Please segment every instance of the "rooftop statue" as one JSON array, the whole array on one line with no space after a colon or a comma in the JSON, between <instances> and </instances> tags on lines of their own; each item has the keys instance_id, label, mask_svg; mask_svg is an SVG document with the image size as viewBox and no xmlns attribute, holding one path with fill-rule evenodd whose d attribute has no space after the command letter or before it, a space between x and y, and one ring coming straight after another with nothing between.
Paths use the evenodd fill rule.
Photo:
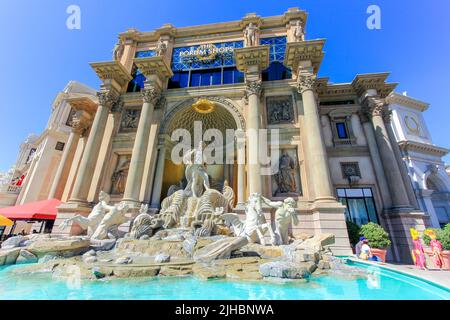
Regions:
<instances>
[{"instance_id":1,"label":"rooftop statue","mask_svg":"<svg viewBox=\"0 0 450 320\"><path fill-rule=\"evenodd\" d=\"M121 58L124 52L124 46L121 40L119 39L117 43L115 45L113 49L113 57L112 57L114 61L119 61Z\"/></svg>"},{"instance_id":2,"label":"rooftop statue","mask_svg":"<svg viewBox=\"0 0 450 320\"><path fill-rule=\"evenodd\" d=\"M299 20L297 20L295 25L293 29L293 34L295 42L305 41L305 35L304 30L301 24L301 21Z\"/></svg>"},{"instance_id":3,"label":"rooftop statue","mask_svg":"<svg viewBox=\"0 0 450 320\"><path fill-rule=\"evenodd\" d=\"M244 31L244 35L247 47L257 46L258 44L258 34L259 28L252 23L250 23Z\"/></svg>"},{"instance_id":4,"label":"rooftop statue","mask_svg":"<svg viewBox=\"0 0 450 320\"><path fill-rule=\"evenodd\" d=\"M159 56L164 56L167 50L167 46L165 42L161 41L163 40L161 39L160 38L157 44L156 51L156 55Z\"/></svg>"}]
</instances>

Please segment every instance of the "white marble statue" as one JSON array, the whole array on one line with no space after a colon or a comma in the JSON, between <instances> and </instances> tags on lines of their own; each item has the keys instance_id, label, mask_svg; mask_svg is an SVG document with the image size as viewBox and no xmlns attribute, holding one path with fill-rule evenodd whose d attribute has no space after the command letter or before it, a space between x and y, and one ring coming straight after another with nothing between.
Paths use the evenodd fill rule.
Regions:
<instances>
[{"instance_id":1,"label":"white marble statue","mask_svg":"<svg viewBox=\"0 0 450 320\"><path fill-rule=\"evenodd\" d=\"M249 47L256 46L259 44L257 43L258 37L257 39L259 28L252 23L250 23L244 31L244 35L246 42L246 46Z\"/></svg>"},{"instance_id":2,"label":"white marble statue","mask_svg":"<svg viewBox=\"0 0 450 320\"><path fill-rule=\"evenodd\" d=\"M266 198L262 197L263 202L269 206L277 209L275 213L275 231L274 229L275 237L275 245L285 245L289 244L289 227L292 221L293 225L298 225L298 218L295 211L296 206L296 202L293 198L289 197L282 201L273 202Z\"/></svg>"},{"instance_id":3,"label":"white marble statue","mask_svg":"<svg viewBox=\"0 0 450 320\"><path fill-rule=\"evenodd\" d=\"M305 41L305 34L300 20L297 20L295 25L293 28L293 35L295 42Z\"/></svg>"},{"instance_id":4,"label":"white marble statue","mask_svg":"<svg viewBox=\"0 0 450 320\"><path fill-rule=\"evenodd\" d=\"M117 43L115 45L113 49L113 57L112 57L114 61L119 61L121 58L124 52L124 46L121 40L119 39Z\"/></svg>"},{"instance_id":5,"label":"white marble statue","mask_svg":"<svg viewBox=\"0 0 450 320\"><path fill-rule=\"evenodd\" d=\"M187 164L185 174L188 184L185 189L186 193L190 196L192 195L197 198L201 196L203 192L203 185L206 190L210 189L209 177L206 170L205 160L203 152L205 145L203 141L200 141L198 147L191 150L186 153L183 157L183 162Z\"/></svg>"},{"instance_id":6,"label":"white marble statue","mask_svg":"<svg viewBox=\"0 0 450 320\"><path fill-rule=\"evenodd\" d=\"M62 222L60 226L61 229L64 229L69 226L69 223L75 223L79 225L83 230L87 230L87 235L92 236L101 222L107 211L111 207L109 206L110 196L103 191L100 191L99 196L99 202L95 205L90 214L86 217L80 215L76 215Z\"/></svg>"},{"instance_id":7,"label":"white marble statue","mask_svg":"<svg viewBox=\"0 0 450 320\"><path fill-rule=\"evenodd\" d=\"M162 41L162 39L159 39L159 40L156 47L156 55L159 56L164 56L167 50L167 46L165 42Z\"/></svg>"},{"instance_id":8,"label":"white marble statue","mask_svg":"<svg viewBox=\"0 0 450 320\"><path fill-rule=\"evenodd\" d=\"M271 244L275 245L276 238L271 226L267 221L263 213L261 204L262 198L260 194L256 193L251 193L246 205L245 212L246 217L245 221L241 221L238 215L233 213L228 213L223 215L223 218L226 224L231 225L234 233L237 237L243 236L247 237L248 241L254 243L259 243L266 246L266 242L264 236L267 231L271 238Z\"/></svg>"},{"instance_id":9,"label":"white marble statue","mask_svg":"<svg viewBox=\"0 0 450 320\"><path fill-rule=\"evenodd\" d=\"M111 233L113 228L116 228L132 219L126 216L129 206L126 202L121 202L112 206L107 206L108 211L104 216L101 221L99 225L92 236L91 239L99 240L103 240L111 238L115 238L115 235Z\"/></svg>"}]
</instances>

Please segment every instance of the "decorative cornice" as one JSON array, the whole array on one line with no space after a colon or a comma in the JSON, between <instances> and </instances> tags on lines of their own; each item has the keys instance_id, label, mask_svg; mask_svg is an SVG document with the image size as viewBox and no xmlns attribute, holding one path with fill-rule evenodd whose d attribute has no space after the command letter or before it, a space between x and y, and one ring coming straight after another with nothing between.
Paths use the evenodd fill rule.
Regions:
<instances>
[{"instance_id":1,"label":"decorative cornice","mask_svg":"<svg viewBox=\"0 0 450 320\"><path fill-rule=\"evenodd\" d=\"M408 141L404 140L398 142L400 148L405 151L413 151L418 152L435 155L436 156L443 157L447 155L450 151L450 149L445 148L436 146L437 145L428 144L420 142L408 140Z\"/></svg>"},{"instance_id":2,"label":"decorative cornice","mask_svg":"<svg viewBox=\"0 0 450 320\"><path fill-rule=\"evenodd\" d=\"M316 40L308 40L300 42L292 42L287 44L286 48L286 52L284 62L285 65L295 71L299 68L300 62L305 61L311 61L312 65L314 69L314 73L317 73L319 69L324 56L323 47L325 43L326 39L318 39Z\"/></svg>"},{"instance_id":3,"label":"decorative cornice","mask_svg":"<svg viewBox=\"0 0 450 320\"><path fill-rule=\"evenodd\" d=\"M157 87L149 85L147 85L142 91L142 97L144 102L153 104L155 106L161 96L161 92Z\"/></svg>"},{"instance_id":4,"label":"decorative cornice","mask_svg":"<svg viewBox=\"0 0 450 320\"><path fill-rule=\"evenodd\" d=\"M139 58L135 58L134 61L135 64L144 75L144 76L148 78L154 75L158 76L161 81L164 81L169 78L173 76L173 73L163 56L152 56L154 57Z\"/></svg>"},{"instance_id":5,"label":"decorative cornice","mask_svg":"<svg viewBox=\"0 0 450 320\"><path fill-rule=\"evenodd\" d=\"M119 61L111 61L107 62L102 62L90 63L91 66L102 81L104 85L108 86L113 85L110 81L114 81L118 83L118 87L114 88L119 91L123 87L131 81L132 77L125 68Z\"/></svg>"},{"instance_id":6,"label":"decorative cornice","mask_svg":"<svg viewBox=\"0 0 450 320\"><path fill-rule=\"evenodd\" d=\"M74 98L69 98L66 100L74 110L83 110L91 114L94 114L97 108L98 103L97 101L93 101L94 97L91 98L87 97L72 97Z\"/></svg>"},{"instance_id":7,"label":"decorative cornice","mask_svg":"<svg viewBox=\"0 0 450 320\"><path fill-rule=\"evenodd\" d=\"M237 69L242 72L248 72L250 67L254 66L258 67L259 71L265 70L269 65L269 45L264 45L262 46L257 46L242 48L237 49L234 51L235 55Z\"/></svg>"},{"instance_id":8,"label":"decorative cornice","mask_svg":"<svg viewBox=\"0 0 450 320\"><path fill-rule=\"evenodd\" d=\"M241 32L243 27L247 25L250 21L256 24L262 29L285 28L286 24L293 20L302 20L306 24L308 14L304 11L297 8L290 8L282 15L266 17L261 17L255 14L248 14L240 20L231 21L211 24L178 28L170 24L166 24L156 30L148 32L141 32L136 29L130 29L120 34L121 39L125 40L128 39L139 42L157 42L161 35L169 35L175 38L183 38L197 36L213 35L237 32Z\"/></svg>"},{"instance_id":9,"label":"decorative cornice","mask_svg":"<svg viewBox=\"0 0 450 320\"><path fill-rule=\"evenodd\" d=\"M386 98L387 103L391 104L395 104L412 108L422 112L428 109L429 108L429 104L413 98L393 92Z\"/></svg>"},{"instance_id":10,"label":"decorative cornice","mask_svg":"<svg viewBox=\"0 0 450 320\"><path fill-rule=\"evenodd\" d=\"M396 88L397 84L395 83L386 83L386 80L390 73L375 73L369 74L357 75L351 84L358 96L362 97L366 91L371 89L376 90L378 97L385 98Z\"/></svg>"}]
</instances>

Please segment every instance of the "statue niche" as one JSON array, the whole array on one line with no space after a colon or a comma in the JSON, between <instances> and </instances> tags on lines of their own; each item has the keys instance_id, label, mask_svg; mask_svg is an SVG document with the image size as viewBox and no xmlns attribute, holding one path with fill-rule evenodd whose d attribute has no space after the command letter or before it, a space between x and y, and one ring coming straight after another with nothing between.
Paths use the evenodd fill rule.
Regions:
<instances>
[{"instance_id":1,"label":"statue niche","mask_svg":"<svg viewBox=\"0 0 450 320\"><path fill-rule=\"evenodd\" d=\"M283 150L281 156L279 160L279 171L272 177L275 183L275 187L273 195L278 196L294 195L299 194L299 190L296 177L298 165L295 156L291 156L287 150Z\"/></svg>"},{"instance_id":2,"label":"statue niche","mask_svg":"<svg viewBox=\"0 0 450 320\"><path fill-rule=\"evenodd\" d=\"M112 194L123 194L125 190L126 182L130 164L131 156L127 155L125 156L120 156L115 170L112 176Z\"/></svg>"}]
</instances>

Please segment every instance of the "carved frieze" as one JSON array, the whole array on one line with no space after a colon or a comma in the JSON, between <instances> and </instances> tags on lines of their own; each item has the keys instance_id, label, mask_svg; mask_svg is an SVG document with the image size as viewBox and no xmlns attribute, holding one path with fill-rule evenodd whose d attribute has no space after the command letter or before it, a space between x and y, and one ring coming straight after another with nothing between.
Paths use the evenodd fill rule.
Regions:
<instances>
[{"instance_id":1,"label":"carved frieze","mask_svg":"<svg viewBox=\"0 0 450 320\"><path fill-rule=\"evenodd\" d=\"M266 98L267 116L267 120L268 124L272 125L277 124L283 124L294 123L295 121L293 103L292 97L290 96L271 96Z\"/></svg>"},{"instance_id":2,"label":"carved frieze","mask_svg":"<svg viewBox=\"0 0 450 320\"><path fill-rule=\"evenodd\" d=\"M120 126L120 130L123 131L132 131L137 129L139 121L140 115L140 110L136 109L124 109L122 113L122 117Z\"/></svg>"}]
</instances>

